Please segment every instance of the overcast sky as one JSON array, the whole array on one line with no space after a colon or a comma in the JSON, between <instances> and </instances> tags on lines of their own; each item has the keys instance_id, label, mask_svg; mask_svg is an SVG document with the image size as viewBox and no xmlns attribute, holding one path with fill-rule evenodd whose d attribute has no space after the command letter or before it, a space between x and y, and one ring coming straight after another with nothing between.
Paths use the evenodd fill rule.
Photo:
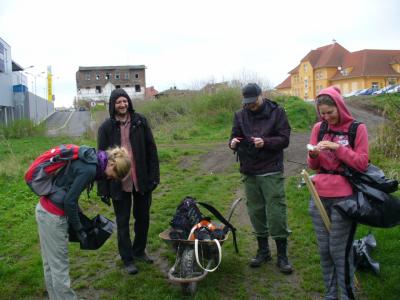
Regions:
<instances>
[{"instance_id":1,"label":"overcast sky","mask_svg":"<svg viewBox=\"0 0 400 300\"><path fill-rule=\"evenodd\" d=\"M120 65L146 65L147 86L154 86L159 92L174 86L178 88L199 88L208 81L216 82L234 79L258 78L272 86L278 85L309 51L331 43L333 38L350 52L365 49L400 49L400 0L339 0L335 1L311 0L293 1L241 0L158 0L125 1L81 0L58 1L42 0L0 0L0 35L11 47L12 59L23 67L34 65L30 72L37 74L45 70L51 64L54 76L53 91L56 97L55 106L71 106L76 92L75 74L79 66ZM37 77L37 94L42 95L45 88L45 79ZM33 79L29 78L30 90Z\"/></svg>"}]
</instances>

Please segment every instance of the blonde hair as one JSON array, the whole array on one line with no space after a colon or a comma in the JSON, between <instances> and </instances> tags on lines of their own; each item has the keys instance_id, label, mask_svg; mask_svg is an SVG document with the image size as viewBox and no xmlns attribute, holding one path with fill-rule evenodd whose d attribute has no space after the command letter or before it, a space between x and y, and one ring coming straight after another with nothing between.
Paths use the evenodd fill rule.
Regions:
<instances>
[{"instance_id":1,"label":"blonde hair","mask_svg":"<svg viewBox=\"0 0 400 300\"><path fill-rule=\"evenodd\" d=\"M121 180L127 175L130 170L131 166L131 161L127 150L123 147L115 147L110 149L109 149L105 152L107 152L108 161L115 163L114 170L119 179Z\"/></svg>"}]
</instances>

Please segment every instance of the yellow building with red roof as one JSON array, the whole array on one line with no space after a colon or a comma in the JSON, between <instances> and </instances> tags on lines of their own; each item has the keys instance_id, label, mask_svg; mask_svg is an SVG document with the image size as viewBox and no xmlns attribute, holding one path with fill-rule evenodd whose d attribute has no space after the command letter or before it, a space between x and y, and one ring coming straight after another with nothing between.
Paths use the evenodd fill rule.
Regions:
<instances>
[{"instance_id":1,"label":"yellow building with red roof","mask_svg":"<svg viewBox=\"0 0 400 300\"><path fill-rule=\"evenodd\" d=\"M400 50L377 50L367 49L354 52L350 52L338 43L334 43L310 51L300 62L294 69L289 72L289 76L275 88L282 93L297 96L304 99L314 99L320 90L329 86L334 85L339 87L344 95L360 89L370 88L379 89L392 84L400 84Z\"/></svg>"}]
</instances>

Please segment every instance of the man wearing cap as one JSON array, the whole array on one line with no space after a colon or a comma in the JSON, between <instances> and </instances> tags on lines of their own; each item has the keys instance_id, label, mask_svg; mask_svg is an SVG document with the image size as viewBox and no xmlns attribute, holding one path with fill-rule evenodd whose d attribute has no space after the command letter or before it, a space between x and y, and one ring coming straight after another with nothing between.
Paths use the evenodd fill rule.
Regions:
<instances>
[{"instance_id":1,"label":"man wearing cap","mask_svg":"<svg viewBox=\"0 0 400 300\"><path fill-rule=\"evenodd\" d=\"M283 149L288 147L291 128L287 119L284 109L274 102L268 99L263 99L261 88L255 83L249 83L242 89L243 99L243 108L234 114L233 124L229 147L238 153L240 164L240 171L243 176L248 212L258 244L257 254L250 262L250 267L259 267L265 262L272 260L268 242L269 235L274 239L277 247L277 265L282 273L290 274L293 270L287 256L287 238L290 233L287 223L287 208L284 189L283 164Z\"/></svg>"}]
</instances>

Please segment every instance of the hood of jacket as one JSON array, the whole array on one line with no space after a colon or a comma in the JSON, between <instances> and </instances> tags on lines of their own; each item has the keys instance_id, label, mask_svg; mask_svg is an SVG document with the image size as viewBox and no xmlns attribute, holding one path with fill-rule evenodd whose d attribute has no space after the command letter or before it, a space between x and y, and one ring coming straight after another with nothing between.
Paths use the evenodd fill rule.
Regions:
<instances>
[{"instance_id":1,"label":"hood of jacket","mask_svg":"<svg viewBox=\"0 0 400 300\"><path fill-rule=\"evenodd\" d=\"M336 87L329 87L324 89L319 92L318 96L323 95L327 95L331 97L335 103L338 110L339 117L339 121L337 124L333 125L329 125L329 127L333 130L340 130L349 126L355 118L353 117L347 108L344 101L343 97L342 97L340 89ZM320 121L324 121L323 120L319 112L318 107L316 107L317 111Z\"/></svg>"},{"instance_id":2,"label":"hood of jacket","mask_svg":"<svg viewBox=\"0 0 400 300\"><path fill-rule=\"evenodd\" d=\"M134 111L131 99L125 90L121 88L116 88L118 89L113 90L110 96L109 101L109 112L110 118L115 119L115 104L116 100L120 97L125 97L128 101L128 112L133 113Z\"/></svg>"},{"instance_id":3,"label":"hood of jacket","mask_svg":"<svg viewBox=\"0 0 400 300\"><path fill-rule=\"evenodd\" d=\"M98 160L96 150L92 147L91 147L83 145L81 146L80 146L78 154L79 159L89 164L98 164Z\"/></svg>"}]
</instances>

